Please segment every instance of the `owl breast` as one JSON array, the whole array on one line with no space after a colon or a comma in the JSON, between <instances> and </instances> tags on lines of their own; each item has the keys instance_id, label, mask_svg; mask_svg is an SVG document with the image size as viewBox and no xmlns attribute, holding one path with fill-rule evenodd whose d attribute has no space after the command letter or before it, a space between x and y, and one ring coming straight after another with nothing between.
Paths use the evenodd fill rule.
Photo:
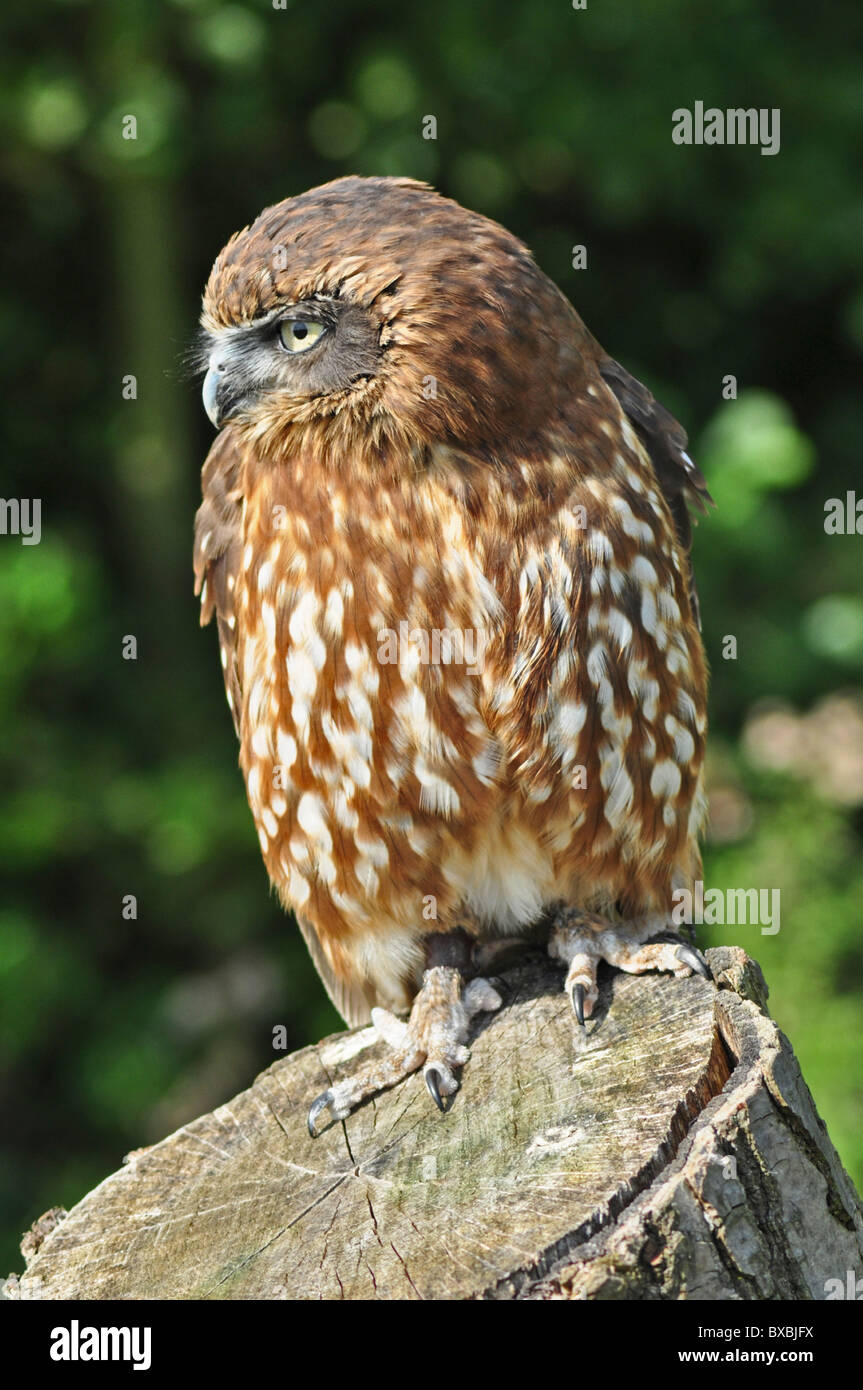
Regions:
<instances>
[{"instance_id":1,"label":"owl breast","mask_svg":"<svg viewBox=\"0 0 863 1390\"><path fill-rule=\"evenodd\" d=\"M658 492L641 480L635 443L604 480L578 480L562 460L550 462L543 477L485 477L470 490L434 473L406 489L370 486L360 496L297 464L257 474L245 488L242 561L235 598L241 707L241 763L266 865L285 903L312 921L333 968L374 977L380 998L404 1003L404 979L417 973L421 931L466 924L476 931L519 932L555 901L579 899L587 907L650 908L695 869L694 835L703 813L700 777L704 729L704 668L671 519Z\"/></svg>"}]
</instances>

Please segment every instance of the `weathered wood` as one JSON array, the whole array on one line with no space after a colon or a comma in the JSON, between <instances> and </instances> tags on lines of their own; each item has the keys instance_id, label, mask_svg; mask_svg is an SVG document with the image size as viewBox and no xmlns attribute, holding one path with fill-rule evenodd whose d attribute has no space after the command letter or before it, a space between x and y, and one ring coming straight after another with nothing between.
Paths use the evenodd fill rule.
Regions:
<instances>
[{"instance_id":1,"label":"weathered wood","mask_svg":"<svg viewBox=\"0 0 863 1390\"><path fill-rule=\"evenodd\" d=\"M826 1281L863 1265L863 1210L820 1120L787 1042L762 1010L766 992L759 969L737 949L709 952L719 990L698 978L606 976L597 1012L583 1034L575 1025L556 970L537 953L504 972L505 1008L480 1024L462 1088L446 1117L434 1110L420 1077L412 1078L312 1141L304 1117L312 1097L350 1067L376 1034L370 1029L343 1034L278 1061L232 1102L134 1156L64 1217L42 1217L25 1240L26 1273L6 1283L6 1297L246 1299L331 1298L824 1298Z\"/></svg>"}]
</instances>

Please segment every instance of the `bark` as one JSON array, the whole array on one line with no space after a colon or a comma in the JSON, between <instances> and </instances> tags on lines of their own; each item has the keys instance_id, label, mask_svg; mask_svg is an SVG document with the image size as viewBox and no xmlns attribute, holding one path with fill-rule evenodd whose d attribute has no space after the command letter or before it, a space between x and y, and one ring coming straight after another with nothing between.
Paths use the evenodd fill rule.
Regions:
<instances>
[{"instance_id":1,"label":"bark","mask_svg":"<svg viewBox=\"0 0 863 1390\"><path fill-rule=\"evenodd\" d=\"M574 1023L558 969L532 953L503 973L505 1008L479 1024L461 1089L445 1117L437 1112L417 1075L311 1140L304 1115L315 1094L356 1065L362 1048L382 1046L372 1028L341 1034L276 1062L233 1101L129 1159L69 1213L46 1213L24 1239L26 1272L5 1285L10 1298L302 1299L333 1298L824 1299L831 1281L863 1266L863 1211L800 1074L791 1047L766 1014L766 989L759 967L736 948L708 952L719 988L700 980L605 974L596 1014L582 1033Z\"/></svg>"}]
</instances>

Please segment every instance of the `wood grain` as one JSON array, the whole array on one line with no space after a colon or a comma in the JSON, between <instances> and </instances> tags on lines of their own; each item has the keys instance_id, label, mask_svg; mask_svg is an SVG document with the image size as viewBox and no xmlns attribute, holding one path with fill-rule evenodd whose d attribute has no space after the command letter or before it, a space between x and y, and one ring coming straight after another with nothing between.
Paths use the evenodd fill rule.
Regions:
<instances>
[{"instance_id":1,"label":"wood grain","mask_svg":"<svg viewBox=\"0 0 863 1390\"><path fill-rule=\"evenodd\" d=\"M583 1033L574 1023L557 970L536 953L504 972L505 1009L480 1023L459 1093L446 1116L438 1114L417 1075L311 1140L305 1128L305 1112L317 1093L348 1070L376 1034L371 1028L342 1034L276 1062L231 1102L133 1157L62 1219L50 1214L28 1237L26 1274L6 1282L6 1298L296 1299L578 1297L817 1297L825 1279L863 1261L863 1220L858 1199L825 1133L786 1042L761 1008L765 992L759 969L738 950L710 952L720 990L702 980L605 974L598 1010Z\"/></svg>"}]
</instances>

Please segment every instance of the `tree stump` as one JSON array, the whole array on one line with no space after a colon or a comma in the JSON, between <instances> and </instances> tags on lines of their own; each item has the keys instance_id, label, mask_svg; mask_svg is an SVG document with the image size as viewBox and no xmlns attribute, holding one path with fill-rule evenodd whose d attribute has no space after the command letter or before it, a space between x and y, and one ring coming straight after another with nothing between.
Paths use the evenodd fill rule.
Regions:
<instances>
[{"instance_id":1,"label":"tree stump","mask_svg":"<svg viewBox=\"0 0 863 1390\"><path fill-rule=\"evenodd\" d=\"M717 983L605 973L596 1013L583 1031L575 1024L558 968L530 951L503 973L504 1008L479 1023L461 1088L445 1117L436 1111L418 1074L311 1140L305 1114L314 1095L355 1066L362 1048L381 1045L373 1028L342 1033L274 1063L235 1099L148 1149L138 1151L69 1213L47 1213L24 1239L25 1273L6 1282L7 1299L304 1299L333 1298L824 1299L829 1281L863 1265L863 1210L816 1111L789 1044L765 1012L766 989L759 967L736 948L708 952Z\"/></svg>"}]
</instances>

